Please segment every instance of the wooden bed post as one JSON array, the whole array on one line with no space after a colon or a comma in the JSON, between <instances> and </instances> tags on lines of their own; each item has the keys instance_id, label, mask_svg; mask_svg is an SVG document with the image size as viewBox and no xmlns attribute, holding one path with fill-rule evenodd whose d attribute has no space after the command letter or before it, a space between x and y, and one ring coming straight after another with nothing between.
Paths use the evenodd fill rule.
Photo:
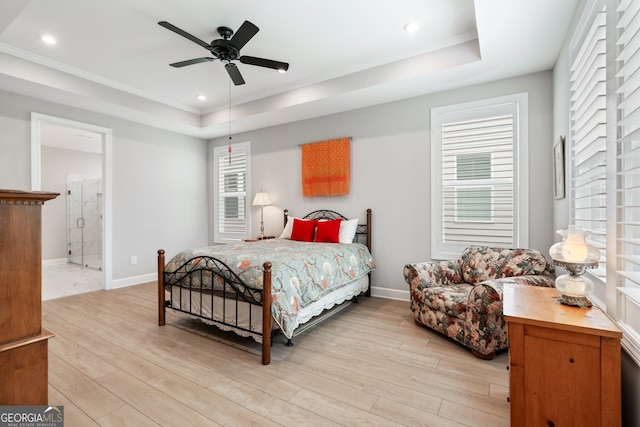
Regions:
<instances>
[{"instance_id":1,"label":"wooden bed post","mask_svg":"<svg viewBox=\"0 0 640 427\"><path fill-rule=\"evenodd\" d=\"M263 313L262 326L263 324L262 339L262 364L266 365L270 364L271 340L271 270L272 264L266 261L263 265L264 269L263 276L263 299L262 303Z\"/></svg>"},{"instance_id":2,"label":"wooden bed post","mask_svg":"<svg viewBox=\"0 0 640 427\"><path fill-rule=\"evenodd\" d=\"M165 292L163 284L163 274L165 267L165 251L161 248L158 252L158 265L157 263L158 273L157 283L158 287L158 325L161 326L165 325L165 309L164 305L165 301Z\"/></svg>"}]
</instances>

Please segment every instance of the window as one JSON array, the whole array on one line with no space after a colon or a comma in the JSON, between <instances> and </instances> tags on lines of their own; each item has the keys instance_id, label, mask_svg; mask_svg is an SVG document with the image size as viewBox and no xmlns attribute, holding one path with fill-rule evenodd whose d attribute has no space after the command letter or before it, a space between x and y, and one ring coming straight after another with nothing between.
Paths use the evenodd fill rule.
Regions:
<instances>
[{"instance_id":1,"label":"window","mask_svg":"<svg viewBox=\"0 0 640 427\"><path fill-rule=\"evenodd\" d=\"M480 153L476 154L465 154L455 155L456 169L456 179L459 184L454 190L455 196L455 204L452 209L456 222L490 222L491 218L491 187L482 187L483 180L491 179L491 153ZM471 187L474 183L480 186ZM465 187L465 184L470 185Z\"/></svg>"},{"instance_id":2,"label":"window","mask_svg":"<svg viewBox=\"0 0 640 427\"><path fill-rule=\"evenodd\" d=\"M248 237L249 229L249 214L247 200L249 193L249 176L250 142L232 144L230 153L227 146L214 147L214 241L217 243L238 241Z\"/></svg>"},{"instance_id":3,"label":"window","mask_svg":"<svg viewBox=\"0 0 640 427\"><path fill-rule=\"evenodd\" d=\"M583 30L578 33L572 47L570 74L571 172L570 182L571 200L571 223L591 232L588 242L601 250L601 260L599 269L591 271L601 279L605 281L606 267L606 171L607 160L606 149L607 138L606 131L606 17L603 2L594 2L592 10L581 26Z\"/></svg>"},{"instance_id":4,"label":"window","mask_svg":"<svg viewBox=\"0 0 640 427\"><path fill-rule=\"evenodd\" d=\"M620 32L616 42L617 46L617 109L616 174L618 178L616 182L617 207L616 218L616 248L617 260L616 265L619 327L624 331L623 345L629 350L635 349L636 360L640 360L640 137L640 5L638 1L624 0L619 2L617 9L618 15L617 26Z\"/></svg>"},{"instance_id":5,"label":"window","mask_svg":"<svg viewBox=\"0 0 640 427\"><path fill-rule=\"evenodd\" d=\"M525 135L527 110L527 94L520 94L476 102L437 108L432 109L432 168L433 172L431 225L432 237L431 256L435 259L449 259L457 257L462 250L470 244L509 247L526 245L527 227L526 214L528 210L527 197L522 191L527 188L526 151L527 147Z\"/></svg>"},{"instance_id":6,"label":"window","mask_svg":"<svg viewBox=\"0 0 640 427\"><path fill-rule=\"evenodd\" d=\"M570 189L571 221L592 232L591 243L600 248L602 257L599 269L586 272L592 276L597 288L592 301L614 318L623 332L622 345L636 361L640 361L640 2L633 0L592 0L587 3L570 45L571 64L570 73L570 104L571 184Z\"/></svg>"},{"instance_id":7,"label":"window","mask_svg":"<svg viewBox=\"0 0 640 427\"><path fill-rule=\"evenodd\" d=\"M223 201L224 211L223 217L227 220L235 220L244 218L244 208L240 198L238 196L239 190L243 189L245 171L241 172L225 173L223 177L224 181L223 191L224 197ZM225 162L223 158L221 162Z\"/></svg>"}]
</instances>

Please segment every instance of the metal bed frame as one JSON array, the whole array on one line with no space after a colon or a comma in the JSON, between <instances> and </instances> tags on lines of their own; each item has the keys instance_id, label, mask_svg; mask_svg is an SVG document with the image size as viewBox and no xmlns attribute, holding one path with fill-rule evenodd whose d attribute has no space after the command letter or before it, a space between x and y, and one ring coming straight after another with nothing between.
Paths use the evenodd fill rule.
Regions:
<instances>
[{"instance_id":1,"label":"metal bed frame","mask_svg":"<svg viewBox=\"0 0 640 427\"><path fill-rule=\"evenodd\" d=\"M259 288L249 286L224 262L209 256L199 256L199 262L192 268L191 260L187 261L175 271L165 271L165 251L161 248L158 252L158 326L165 325L167 308L184 313L210 323L232 330L240 335L258 336L262 346L262 364L267 366L270 362L272 336L271 299L271 262L263 263L263 286ZM364 243L371 252L371 209L366 210L366 224L358 224L354 241ZM305 324L298 327L294 333L294 337L329 316L334 314L346 307L349 300L317 316ZM339 218L346 221L346 217L332 210L316 210L304 216L303 219L329 220ZM262 330L259 335L251 328L254 321L251 306L261 306ZM221 290L203 290L192 283L202 283L205 276L222 284ZM239 306L249 304L249 327L239 326L238 313ZM214 297L222 298L222 321L213 317ZM229 301L235 308L235 321L230 322L226 321L226 308ZM203 313L203 303L208 300L211 304L212 312L210 316ZM176 308L172 303L174 299L174 292L180 292L178 299L180 303ZM184 301L182 289L189 289L189 301ZM365 295L370 297L370 272L369 283ZM288 218L288 210L284 210L285 226ZM289 338L286 346L293 345ZM182 308L186 305L187 309Z\"/></svg>"}]
</instances>

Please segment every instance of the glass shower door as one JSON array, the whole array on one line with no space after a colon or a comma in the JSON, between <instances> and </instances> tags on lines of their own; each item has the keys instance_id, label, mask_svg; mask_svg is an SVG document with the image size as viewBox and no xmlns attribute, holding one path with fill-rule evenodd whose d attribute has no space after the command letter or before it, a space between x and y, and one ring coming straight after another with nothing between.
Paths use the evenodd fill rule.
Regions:
<instances>
[{"instance_id":1,"label":"glass shower door","mask_svg":"<svg viewBox=\"0 0 640 427\"><path fill-rule=\"evenodd\" d=\"M84 265L83 258L83 244L84 220L82 207L83 203L82 192L82 180L67 183L68 223L68 263L80 265Z\"/></svg>"},{"instance_id":2,"label":"glass shower door","mask_svg":"<svg viewBox=\"0 0 640 427\"><path fill-rule=\"evenodd\" d=\"M70 179L67 184L68 216L68 263L102 270L102 201L101 182L100 178L81 177L80 179Z\"/></svg>"},{"instance_id":3,"label":"glass shower door","mask_svg":"<svg viewBox=\"0 0 640 427\"><path fill-rule=\"evenodd\" d=\"M83 259L84 265L91 268L102 269L102 203L101 178L86 178L83 182L83 237Z\"/></svg>"}]
</instances>

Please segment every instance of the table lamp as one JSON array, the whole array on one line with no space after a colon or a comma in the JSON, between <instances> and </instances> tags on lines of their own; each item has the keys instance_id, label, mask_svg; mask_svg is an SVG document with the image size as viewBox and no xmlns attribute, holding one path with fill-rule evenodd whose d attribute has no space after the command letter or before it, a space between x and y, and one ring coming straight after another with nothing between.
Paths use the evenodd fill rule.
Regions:
<instances>
[{"instance_id":1,"label":"table lamp","mask_svg":"<svg viewBox=\"0 0 640 427\"><path fill-rule=\"evenodd\" d=\"M254 206L260 206L261 218L261 231L260 235L258 239L265 239L264 231L263 210L264 206L271 205L271 201L268 194L261 189L255 196L253 203Z\"/></svg>"},{"instance_id":2,"label":"table lamp","mask_svg":"<svg viewBox=\"0 0 640 427\"><path fill-rule=\"evenodd\" d=\"M586 269L597 267L601 252L595 247L586 243L586 237L591 233L576 226L571 225L568 230L558 230L557 233L564 239L551 247L549 253L555 265L563 267L569 274L559 276L556 280L556 288L563 293L557 301L563 304L581 307L591 307L593 303L586 297L596 289L593 283L589 278L583 276Z\"/></svg>"}]
</instances>

